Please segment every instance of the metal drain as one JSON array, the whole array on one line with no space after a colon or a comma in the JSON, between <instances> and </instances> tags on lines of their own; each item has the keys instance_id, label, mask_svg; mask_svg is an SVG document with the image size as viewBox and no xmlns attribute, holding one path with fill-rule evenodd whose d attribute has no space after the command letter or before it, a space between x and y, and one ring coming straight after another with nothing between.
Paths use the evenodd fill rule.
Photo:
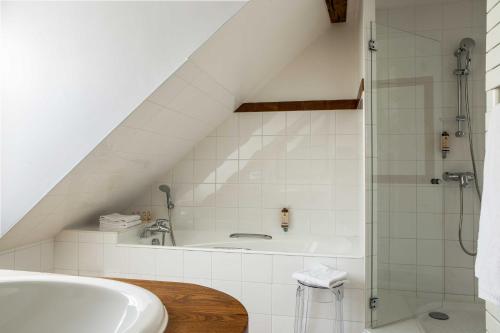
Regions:
<instances>
[{"instance_id":1,"label":"metal drain","mask_svg":"<svg viewBox=\"0 0 500 333\"><path fill-rule=\"evenodd\" d=\"M449 318L449 317L446 313L438 312L430 312L429 315L432 318L438 320L448 320Z\"/></svg>"}]
</instances>

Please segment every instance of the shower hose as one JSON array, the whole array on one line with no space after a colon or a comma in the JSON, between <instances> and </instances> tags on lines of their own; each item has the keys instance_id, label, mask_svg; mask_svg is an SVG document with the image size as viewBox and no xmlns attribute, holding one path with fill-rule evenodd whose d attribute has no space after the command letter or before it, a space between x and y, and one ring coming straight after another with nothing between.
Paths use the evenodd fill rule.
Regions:
<instances>
[{"instance_id":1,"label":"shower hose","mask_svg":"<svg viewBox=\"0 0 500 333\"><path fill-rule=\"evenodd\" d=\"M474 183L475 189L477 193L480 204L482 200L481 191L479 185L478 175L473 143L472 130L472 121L469 104L469 94L468 75L465 75L464 90L465 88L465 104L466 120L468 128L468 137L469 149L473 170L474 179ZM460 212L459 229L458 233L459 241L460 246L465 253L470 256L476 256L477 252L473 250L468 250L465 246L463 242L463 231L464 209L464 189L465 185L460 183L459 185L460 191ZM461 77L457 75L458 81L458 89L461 89Z\"/></svg>"}]
</instances>

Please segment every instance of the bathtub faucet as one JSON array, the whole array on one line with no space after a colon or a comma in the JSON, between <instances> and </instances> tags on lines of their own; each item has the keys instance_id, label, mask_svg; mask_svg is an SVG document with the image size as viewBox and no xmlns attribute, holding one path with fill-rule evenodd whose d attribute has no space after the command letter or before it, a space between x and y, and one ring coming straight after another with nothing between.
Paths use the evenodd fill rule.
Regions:
<instances>
[{"instance_id":1,"label":"bathtub faucet","mask_svg":"<svg viewBox=\"0 0 500 333\"><path fill-rule=\"evenodd\" d=\"M149 235L157 233L162 233L162 244L160 245L164 246L165 244L165 234L167 233L171 233L172 231L172 226L170 221L166 219L160 218L161 219L156 219L156 221L151 225L144 227L140 235L141 238L147 238ZM175 243L171 245L175 246Z\"/></svg>"}]
</instances>

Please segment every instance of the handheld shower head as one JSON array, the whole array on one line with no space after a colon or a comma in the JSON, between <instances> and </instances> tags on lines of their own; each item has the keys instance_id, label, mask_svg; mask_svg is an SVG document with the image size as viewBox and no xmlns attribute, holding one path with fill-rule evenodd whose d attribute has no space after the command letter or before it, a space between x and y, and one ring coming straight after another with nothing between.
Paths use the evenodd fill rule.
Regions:
<instances>
[{"instance_id":1,"label":"handheld shower head","mask_svg":"<svg viewBox=\"0 0 500 333\"><path fill-rule=\"evenodd\" d=\"M159 186L159 189L160 191L165 193L166 195L166 204L168 209L173 209L174 207L173 199L172 199L170 186L163 184Z\"/></svg>"},{"instance_id":2,"label":"handheld shower head","mask_svg":"<svg viewBox=\"0 0 500 333\"><path fill-rule=\"evenodd\" d=\"M458 49L455 52L455 56L457 57L458 67L458 71L464 70L463 74L467 74L470 70L471 57L472 51L475 46L475 41L471 38L464 38L460 41Z\"/></svg>"},{"instance_id":3,"label":"handheld shower head","mask_svg":"<svg viewBox=\"0 0 500 333\"><path fill-rule=\"evenodd\" d=\"M470 38L463 38L460 42L459 47L463 49L468 50L469 52L475 47L475 43L474 39Z\"/></svg>"}]
</instances>

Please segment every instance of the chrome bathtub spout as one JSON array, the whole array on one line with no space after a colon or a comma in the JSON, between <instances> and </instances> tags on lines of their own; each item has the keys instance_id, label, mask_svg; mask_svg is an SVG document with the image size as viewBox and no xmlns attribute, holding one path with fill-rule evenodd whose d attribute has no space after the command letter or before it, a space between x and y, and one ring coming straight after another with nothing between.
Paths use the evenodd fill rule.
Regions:
<instances>
[{"instance_id":1,"label":"chrome bathtub spout","mask_svg":"<svg viewBox=\"0 0 500 333\"><path fill-rule=\"evenodd\" d=\"M140 235L141 238L145 238L149 236L149 235L153 235L157 233L161 233L162 235L162 241L161 245L164 246L165 244L165 234L167 233L171 233L172 229L170 221L166 219L157 219L153 224L148 226L144 227Z\"/></svg>"}]
</instances>

